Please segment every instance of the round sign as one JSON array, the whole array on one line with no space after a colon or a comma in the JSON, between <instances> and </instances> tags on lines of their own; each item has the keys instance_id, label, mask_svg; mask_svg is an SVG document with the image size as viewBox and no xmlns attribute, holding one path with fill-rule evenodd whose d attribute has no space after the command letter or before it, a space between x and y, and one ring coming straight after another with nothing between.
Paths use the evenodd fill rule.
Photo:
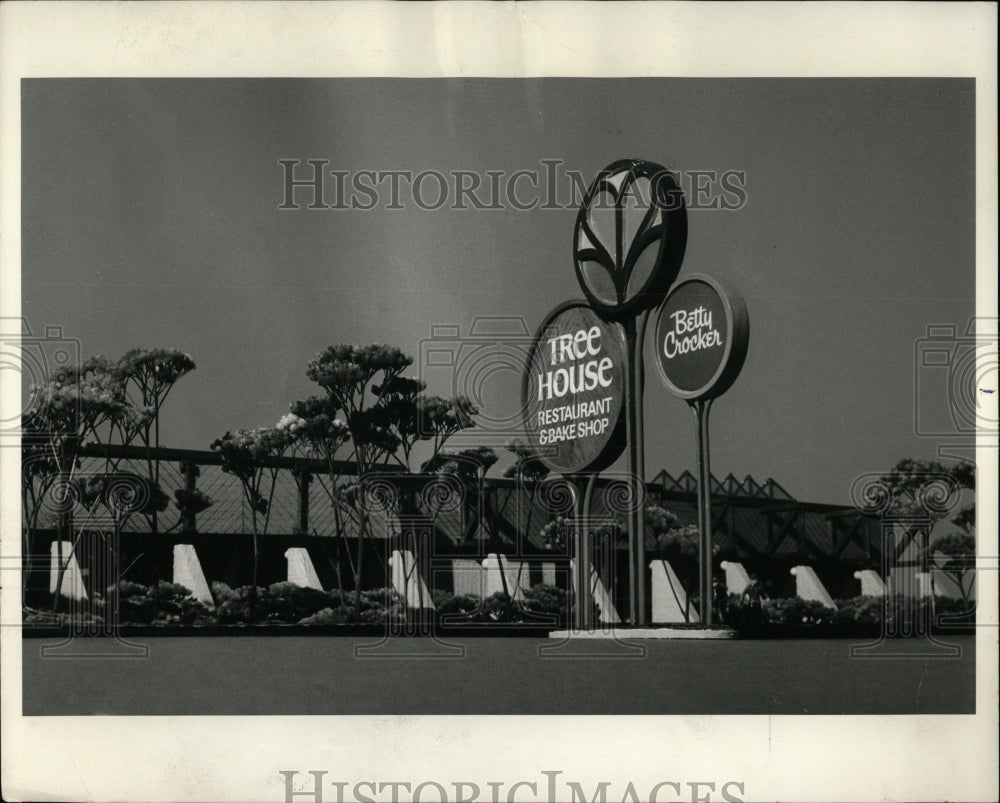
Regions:
<instances>
[{"instance_id":1,"label":"round sign","mask_svg":"<svg viewBox=\"0 0 1000 803\"><path fill-rule=\"evenodd\" d=\"M682 265L687 239L687 221L684 195L675 177L660 165L636 159L626 159L615 162L600 172L588 190L578 213L574 234L574 257L577 276L584 293L593 307L606 316L619 317L656 306L668 291Z\"/></svg>"},{"instance_id":2,"label":"round sign","mask_svg":"<svg viewBox=\"0 0 1000 803\"><path fill-rule=\"evenodd\" d=\"M745 362L749 341L749 318L742 296L713 278L703 275L693 275L674 287L660 308L655 329L656 364L662 380L673 394L688 401L702 400L718 397L731 387Z\"/></svg>"},{"instance_id":3,"label":"round sign","mask_svg":"<svg viewBox=\"0 0 1000 803\"><path fill-rule=\"evenodd\" d=\"M601 470L611 464L622 452L625 442L623 394L626 356L622 333L617 325L601 317L583 300L563 303L549 313L536 334L529 352L522 384L522 409L528 441L541 461L552 471L566 474Z\"/></svg>"}]
</instances>

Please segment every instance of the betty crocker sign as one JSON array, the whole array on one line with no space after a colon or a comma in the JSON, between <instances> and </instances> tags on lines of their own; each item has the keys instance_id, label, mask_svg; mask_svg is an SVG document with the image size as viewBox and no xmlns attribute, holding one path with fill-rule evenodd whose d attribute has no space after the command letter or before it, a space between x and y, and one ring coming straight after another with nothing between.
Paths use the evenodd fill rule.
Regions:
<instances>
[{"instance_id":1,"label":"betty crocker sign","mask_svg":"<svg viewBox=\"0 0 1000 803\"><path fill-rule=\"evenodd\" d=\"M749 322L745 305L739 293L726 288L715 279L702 275L693 275L676 286L665 300L659 311L655 330L657 362L661 377L670 391L681 398L690 401L714 398L724 393L738 376L746 357L749 338Z\"/></svg>"}]
</instances>

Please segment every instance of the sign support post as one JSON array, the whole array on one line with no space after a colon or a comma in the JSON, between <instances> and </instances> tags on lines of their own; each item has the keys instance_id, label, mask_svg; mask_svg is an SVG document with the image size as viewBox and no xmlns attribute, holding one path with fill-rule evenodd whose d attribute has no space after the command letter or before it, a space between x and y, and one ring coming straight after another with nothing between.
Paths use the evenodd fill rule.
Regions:
<instances>
[{"instance_id":1,"label":"sign support post","mask_svg":"<svg viewBox=\"0 0 1000 803\"><path fill-rule=\"evenodd\" d=\"M658 368L661 378L669 391L689 404L697 424L699 562L699 613L702 626L711 627L713 622L713 574L709 416L713 400L723 394L730 388L742 369L749 346L749 318L742 295L717 280L703 274L695 274L678 284L666 298L659 310L655 332Z\"/></svg>"},{"instance_id":2,"label":"sign support post","mask_svg":"<svg viewBox=\"0 0 1000 803\"><path fill-rule=\"evenodd\" d=\"M637 534L638 581L636 587L638 611L637 626L646 626L649 622L647 601L648 579L648 563L645 550L645 495L646 491L645 476L644 435L644 402L645 374L643 350L645 333L650 311L647 309L640 313L636 349L636 360L633 368L636 390L636 438L634 450L636 463L635 476L637 495L634 506L635 513L634 524Z\"/></svg>"},{"instance_id":3,"label":"sign support post","mask_svg":"<svg viewBox=\"0 0 1000 803\"><path fill-rule=\"evenodd\" d=\"M575 600L573 608L573 627L578 633L593 628L592 613L590 543L590 514L593 492L598 473L592 472L587 475L576 475L572 477L574 492L575 538L573 544L574 571L573 586L576 590Z\"/></svg>"},{"instance_id":4,"label":"sign support post","mask_svg":"<svg viewBox=\"0 0 1000 803\"><path fill-rule=\"evenodd\" d=\"M633 626L643 626L645 622L645 606L646 591L644 535L642 508L640 497L644 488L644 483L639 422L641 418L641 391L637 368L638 338L635 318L629 317L623 323L625 329L628 372L626 384L626 409L629 481L633 484L632 492L636 495L629 507L627 526L629 549L629 619Z\"/></svg>"},{"instance_id":5,"label":"sign support post","mask_svg":"<svg viewBox=\"0 0 1000 803\"><path fill-rule=\"evenodd\" d=\"M698 482L698 512L700 569L699 578L700 607L699 611L700 621L706 625L711 625L713 616L711 491L710 451L709 440L709 414L713 398L689 402L697 422Z\"/></svg>"},{"instance_id":6,"label":"sign support post","mask_svg":"<svg viewBox=\"0 0 1000 803\"><path fill-rule=\"evenodd\" d=\"M644 500L645 494L645 476L643 416L644 378L643 343L648 315L648 311L643 311L639 316L626 318L623 322L626 339L627 364L630 368L626 383L626 421L629 464L628 471L634 497L630 506L627 524L629 551L630 604L629 617L634 626L642 627L648 625L647 606L647 580L645 542Z\"/></svg>"}]
</instances>

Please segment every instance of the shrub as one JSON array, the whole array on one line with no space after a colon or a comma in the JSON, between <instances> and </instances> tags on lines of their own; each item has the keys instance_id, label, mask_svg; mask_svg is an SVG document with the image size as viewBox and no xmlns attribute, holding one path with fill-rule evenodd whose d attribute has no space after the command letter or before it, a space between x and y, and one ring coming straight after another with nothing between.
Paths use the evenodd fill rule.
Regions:
<instances>
[{"instance_id":1,"label":"shrub","mask_svg":"<svg viewBox=\"0 0 1000 803\"><path fill-rule=\"evenodd\" d=\"M369 607L389 607L401 601L401 599L394 589L386 587L363 591L360 593L361 609L364 610Z\"/></svg>"},{"instance_id":2,"label":"shrub","mask_svg":"<svg viewBox=\"0 0 1000 803\"><path fill-rule=\"evenodd\" d=\"M156 606L149 593L149 587L133 582L121 580L118 589L119 601L119 622L126 623L148 624L152 622L156 615ZM114 587L108 589L109 596Z\"/></svg>"},{"instance_id":3,"label":"shrub","mask_svg":"<svg viewBox=\"0 0 1000 803\"><path fill-rule=\"evenodd\" d=\"M297 622L326 608L334 608L340 605L339 594L326 592L318 589L303 587L287 582L278 582L265 589L258 589L256 617L265 621L280 622Z\"/></svg>"},{"instance_id":4,"label":"shrub","mask_svg":"<svg viewBox=\"0 0 1000 803\"><path fill-rule=\"evenodd\" d=\"M252 586L244 586L234 589L223 583L213 583L212 591L216 604L216 614L220 623L228 624L249 623L256 619L251 614L250 594ZM258 587L256 601L256 614L259 618L263 612L267 616L267 602L261 598L266 594L266 590Z\"/></svg>"},{"instance_id":5,"label":"shrub","mask_svg":"<svg viewBox=\"0 0 1000 803\"><path fill-rule=\"evenodd\" d=\"M448 592L436 591L433 594L436 610L439 615L448 615L470 623L505 621L503 622L515 621L516 607L507 595L499 591L484 599L476 595L465 594L461 595L453 595Z\"/></svg>"},{"instance_id":6,"label":"shrub","mask_svg":"<svg viewBox=\"0 0 1000 803\"><path fill-rule=\"evenodd\" d=\"M836 625L844 627L858 626L867 627L880 626L882 619L884 602L881 597L865 596L860 596L850 599L837 601L838 609L834 614L833 621Z\"/></svg>"},{"instance_id":7,"label":"shrub","mask_svg":"<svg viewBox=\"0 0 1000 803\"><path fill-rule=\"evenodd\" d=\"M524 591L521 607L523 611L535 614L544 614L554 618L554 622L565 623L568 619L570 614L569 605L570 598L564 590L558 587L546 584L537 584L530 589Z\"/></svg>"},{"instance_id":8,"label":"shrub","mask_svg":"<svg viewBox=\"0 0 1000 803\"><path fill-rule=\"evenodd\" d=\"M237 595L235 591L226 583L216 581L211 583L210 589L214 600L217 606L225 602L235 599Z\"/></svg>"},{"instance_id":9,"label":"shrub","mask_svg":"<svg viewBox=\"0 0 1000 803\"><path fill-rule=\"evenodd\" d=\"M448 592L436 591L433 593L436 611L441 615L473 617L477 614L483 604L480 596L470 594L454 595Z\"/></svg>"},{"instance_id":10,"label":"shrub","mask_svg":"<svg viewBox=\"0 0 1000 803\"><path fill-rule=\"evenodd\" d=\"M934 609L935 613L938 617L945 616L961 617L966 620L972 621L977 607L975 599L967 602L961 599L936 596L934 599Z\"/></svg>"},{"instance_id":11,"label":"shrub","mask_svg":"<svg viewBox=\"0 0 1000 803\"><path fill-rule=\"evenodd\" d=\"M80 625L96 626L104 623L104 617L96 611L104 611L104 600L99 593L95 593L85 609L71 614L65 611L73 605L80 605L75 601L60 594L59 611L54 613L51 609L45 610L38 610L28 607L23 608L22 615L23 625L51 626Z\"/></svg>"},{"instance_id":12,"label":"shrub","mask_svg":"<svg viewBox=\"0 0 1000 803\"><path fill-rule=\"evenodd\" d=\"M497 622L510 623L523 621L518 604L514 602L510 596L502 591L498 591L482 600L482 605L476 616L474 621L487 622Z\"/></svg>"},{"instance_id":13,"label":"shrub","mask_svg":"<svg viewBox=\"0 0 1000 803\"><path fill-rule=\"evenodd\" d=\"M296 622L329 607L335 607L340 604L339 595L313 589L305 588L286 582L276 583L267 588L258 587L252 605L251 600L252 586L242 586L234 590L225 583L212 583L212 592L219 621L225 623L250 623L254 622L283 623Z\"/></svg>"},{"instance_id":14,"label":"shrub","mask_svg":"<svg viewBox=\"0 0 1000 803\"><path fill-rule=\"evenodd\" d=\"M318 589L298 586L294 584L285 582L273 584L269 589L270 594L288 600L288 621L296 621L314 614L326 608L336 608L341 606L342 602L339 591L328 592Z\"/></svg>"},{"instance_id":15,"label":"shrub","mask_svg":"<svg viewBox=\"0 0 1000 803\"><path fill-rule=\"evenodd\" d=\"M452 621L463 620L472 623L492 622L513 623L535 623L544 622L556 625L567 622L572 603L572 595L555 586L544 584L537 584L530 589L523 590L522 597L515 602L503 592L497 592L484 599L476 595L454 595L449 592L434 590L433 595L436 610L439 615L452 617ZM597 616L597 606L593 615Z\"/></svg>"},{"instance_id":16,"label":"shrub","mask_svg":"<svg viewBox=\"0 0 1000 803\"><path fill-rule=\"evenodd\" d=\"M350 624L353 620L353 609L346 606L340 606L336 608L325 608L315 613L300 620L298 624L315 625L337 625Z\"/></svg>"},{"instance_id":17,"label":"shrub","mask_svg":"<svg viewBox=\"0 0 1000 803\"><path fill-rule=\"evenodd\" d=\"M213 612L193 597L189 589L180 585L162 581L151 587L122 579L117 586L118 600L118 621L123 624L201 624L215 622L215 617ZM115 587L111 586L106 590L109 596L115 591Z\"/></svg>"},{"instance_id":18,"label":"shrub","mask_svg":"<svg viewBox=\"0 0 1000 803\"><path fill-rule=\"evenodd\" d=\"M357 594L318 590L281 582L256 590L255 608L251 617L251 585L234 589L222 582L212 582L211 591L217 608L214 612L193 597L185 586L162 581L151 587L125 580L107 589L108 596L117 591L119 606L118 621L124 624L169 625L259 623L293 623L326 625L403 623L408 616L404 600L391 588L368 589ZM718 606L723 622L747 635L785 634L867 634L884 625L897 635L917 635L917 627L956 628L974 625L975 602L943 597L919 599L898 595L889 598L862 596L837 601L837 610L799 598L762 599L758 585L752 583L743 595L731 595ZM540 583L524 591L516 602L500 591L485 598L433 589L432 598L437 617L448 617L450 622L521 624L566 625L572 613L573 594L555 586ZM23 622L27 625L99 624L105 622L106 597L96 592L83 607L61 596L59 613L23 607ZM698 610L697 596L690 597L692 610ZM593 621L598 621L599 608L594 604Z\"/></svg>"},{"instance_id":19,"label":"shrub","mask_svg":"<svg viewBox=\"0 0 1000 803\"><path fill-rule=\"evenodd\" d=\"M153 624L196 624L215 623L216 616L202 603L194 598L190 590L182 585L161 581L147 590L147 596L151 598L156 608Z\"/></svg>"},{"instance_id":20,"label":"shrub","mask_svg":"<svg viewBox=\"0 0 1000 803\"><path fill-rule=\"evenodd\" d=\"M212 593L216 602L219 621L223 623L252 623L256 622L275 623L334 624L354 623L355 602L359 607L358 622L366 624L405 620L405 604L392 588L371 589L356 595L350 591L342 601L339 591L325 591L302 587L286 582L278 582L267 588L257 588L251 616L251 585L233 589L223 583L212 583Z\"/></svg>"},{"instance_id":21,"label":"shrub","mask_svg":"<svg viewBox=\"0 0 1000 803\"><path fill-rule=\"evenodd\" d=\"M399 623L406 621L406 605L403 599L391 588L379 588L359 593L359 622L368 624Z\"/></svg>"},{"instance_id":22,"label":"shrub","mask_svg":"<svg viewBox=\"0 0 1000 803\"><path fill-rule=\"evenodd\" d=\"M949 627L949 621L940 621L943 616L954 615L952 627L968 626L971 622L966 615L971 611L962 600L935 596L932 604L930 598L918 599L897 594L889 598L875 596L862 596L836 601L837 609L827 608L818 602L792 598L761 600L745 593L743 596L730 595L722 607L723 622L747 634L765 634L769 632L826 629L843 635L869 633L885 625L900 635L913 635L914 627L919 623L926 627Z\"/></svg>"},{"instance_id":23,"label":"shrub","mask_svg":"<svg viewBox=\"0 0 1000 803\"><path fill-rule=\"evenodd\" d=\"M831 624L835 610L815 601L807 601L797 597L784 599L766 600L762 605L764 620L767 624L782 625L787 625L795 627L812 625Z\"/></svg>"}]
</instances>

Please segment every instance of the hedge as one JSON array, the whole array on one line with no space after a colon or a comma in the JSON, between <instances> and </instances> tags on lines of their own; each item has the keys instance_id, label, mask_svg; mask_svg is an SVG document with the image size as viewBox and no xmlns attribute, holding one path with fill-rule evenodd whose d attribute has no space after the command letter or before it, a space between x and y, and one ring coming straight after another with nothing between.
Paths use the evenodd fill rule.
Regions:
<instances>
[{"instance_id":1,"label":"hedge","mask_svg":"<svg viewBox=\"0 0 1000 803\"><path fill-rule=\"evenodd\" d=\"M117 589L119 599L118 624L151 626L274 624L330 625L405 623L407 611L404 601L392 588L369 589L358 594L318 590L281 582L254 590L250 585L234 588L216 581L211 587L215 610L203 605L184 586L162 581L150 586L122 580ZM793 635L862 635L881 631L885 614L887 630L906 634L929 624L938 629L966 628L974 624L974 614L959 600L941 597L918 599L899 595L889 598L861 596L836 601L836 609L796 597L767 599L755 595L729 596L719 607L721 622L750 637ZM539 584L523 591L517 602L500 591L484 598L436 590L431 593L432 618L445 625L514 624L565 627L571 619L573 595L553 585ZM112 587L75 609L63 596L56 612L24 608L24 625L46 626L76 624L101 625L107 617L107 600L116 589ZM940 622L942 616L951 616L954 622Z\"/></svg>"},{"instance_id":2,"label":"hedge","mask_svg":"<svg viewBox=\"0 0 1000 803\"><path fill-rule=\"evenodd\" d=\"M391 588L368 589L358 594L346 593L342 599L339 591L324 591L282 582L254 589L250 586L234 588L220 582L211 583L211 592L216 608L212 610L193 597L191 591L183 586L162 581L150 586L122 580L119 585L118 623L124 625L294 624L319 625L400 623L407 621L405 601ZM484 598L436 590L432 592L433 616L451 623L533 623L562 625L568 620L571 598L561 588L540 584L523 592L523 599L513 603L502 591ZM103 624L106 617L107 600L116 589L110 586L103 595L98 593L85 603L74 603L61 595L57 613L24 607L23 620L25 625Z\"/></svg>"},{"instance_id":3,"label":"hedge","mask_svg":"<svg viewBox=\"0 0 1000 803\"><path fill-rule=\"evenodd\" d=\"M895 630L901 633L911 633L917 629L947 629L949 625L958 628L974 625L974 609L967 608L962 601L945 597L917 598L900 595L889 597L860 596L835 601L837 608L830 608L817 601L808 601L798 597L773 599L749 598L730 595L722 608L721 615L724 623L749 636L788 635L862 635ZM956 617L953 623L941 621L943 617Z\"/></svg>"}]
</instances>

